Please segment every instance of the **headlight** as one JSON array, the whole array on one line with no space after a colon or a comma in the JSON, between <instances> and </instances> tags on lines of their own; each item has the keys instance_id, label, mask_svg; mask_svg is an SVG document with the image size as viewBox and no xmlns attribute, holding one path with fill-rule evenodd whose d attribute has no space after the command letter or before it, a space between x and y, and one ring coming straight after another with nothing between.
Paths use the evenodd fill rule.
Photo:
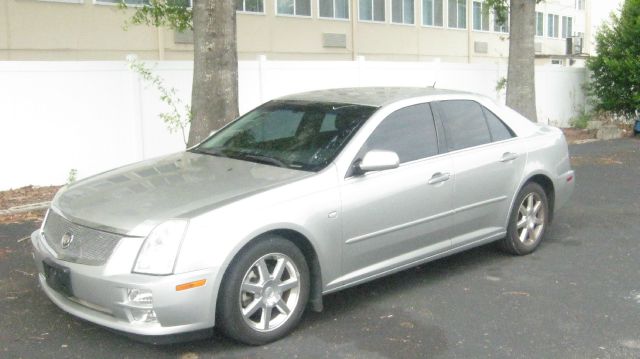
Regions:
<instances>
[{"instance_id":1,"label":"headlight","mask_svg":"<svg viewBox=\"0 0 640 359\"><path fill-rule=\"evenodd\" d=\"M139 253L134 266L133 272L144 274L163 275L172 274L181 243L187 228L188 222L187 220L174 219L163 222L152 230L145 240Z\"/></svg>"}]
</instances>

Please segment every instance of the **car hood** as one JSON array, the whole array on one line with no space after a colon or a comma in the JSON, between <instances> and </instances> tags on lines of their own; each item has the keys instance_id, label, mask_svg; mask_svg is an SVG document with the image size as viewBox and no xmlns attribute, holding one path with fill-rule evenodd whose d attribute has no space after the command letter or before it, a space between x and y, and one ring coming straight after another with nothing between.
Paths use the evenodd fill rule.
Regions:
<instances>
[{"instance_id":1,"label":"car hood","mask_svg":"<svg viewBox=\"0 0 640 359\"><path fill-rule=\"evenodd\" d=\"M187 152L183 152L133 164L97 175L70 185L57 194L53 202L53 208L73 222L90 227L116 233L134 236L145 236L156 225L169 218L187 218L191 215L216 208L242 198L312 175L314 173L283 168L234 159Z\"/></svg>"}]
</instances>

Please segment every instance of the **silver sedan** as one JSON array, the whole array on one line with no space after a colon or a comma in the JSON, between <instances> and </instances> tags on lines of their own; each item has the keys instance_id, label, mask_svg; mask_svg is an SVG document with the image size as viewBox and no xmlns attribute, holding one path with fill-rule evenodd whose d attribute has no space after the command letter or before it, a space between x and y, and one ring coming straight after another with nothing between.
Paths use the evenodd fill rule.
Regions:
<instances>
[{"instance_id":1,"label":"silver sedan","mask_svg":"<svg viewBox=\"0 0 640 359\"><path fill-rule=\"evenodd\" d=\"M283 97L258 107L186 151L129 165L68 185L58 192L43 224L31 237L41 286L50 299L63 310L94 323L143 338L155 340L178 334L196 337L209 332L214 325L239 342L257 345L274 341L288 334L298 323L305 309L322 310L322 295L496 240L503 249L518 256L530 253L539 246L556 210L567 202L575 183L564 136L559 129L533 123L511 110L479 95L426 88L360 88L317 91Z\"/></svg>"}]
</instances>

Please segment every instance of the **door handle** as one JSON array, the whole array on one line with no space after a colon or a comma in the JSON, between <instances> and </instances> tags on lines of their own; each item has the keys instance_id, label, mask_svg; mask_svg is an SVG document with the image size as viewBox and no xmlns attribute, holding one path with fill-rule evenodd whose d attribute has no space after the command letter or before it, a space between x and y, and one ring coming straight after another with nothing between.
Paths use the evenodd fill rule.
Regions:
<instances>
[{"instance_id":1,"label":"door handle","mask_svg":"<svg viewBox=\"0 0 640 359\"><path fill-rule=\"evenodd\" d=\"M509 152L505 152L502 156L500 160L500 162L507 162L512 161L518 158L518 154L517 153Z\"/></svg>"},{"instance_id":2,"label":"door handle","mask_svg":"<svg viewBox=\"0 0 640 359\"><path fill-rule=\"evenodd\" d=\"M450 173L445 173L437 172L429 179L428 184L430 184L431 185L439 183L444 182L450 179Z\"/></svg>"}]
</instances>

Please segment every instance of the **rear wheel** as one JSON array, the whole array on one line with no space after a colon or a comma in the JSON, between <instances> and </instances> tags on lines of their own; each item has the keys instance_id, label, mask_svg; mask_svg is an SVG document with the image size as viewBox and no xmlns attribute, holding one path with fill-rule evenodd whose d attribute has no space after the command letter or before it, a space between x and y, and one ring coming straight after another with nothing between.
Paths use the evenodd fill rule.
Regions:
<instances>
[{"instance_id":1,"label":"rear wheel","mask_svg":"<svg viewBox=\"0 0 640 359\"><path fill-rule=\"evenodd\" d=\"M272 236L252 244L241 252L234 260L221 285L217 309L217 321L223 332L230 337L246 344L257 345L265 344L279 339L286 335L298 324L308 300L309 290L309 271L303 254L293 243L279 236Z\"/></svg>"},{"instance_id":2,"label":"rear wheel","mask_svg":"<svg viewBox=\"0 0 640 359\"><path fill-rule=\"evenodd\" d=\"M548 222L548 202L546 194L543 188L536 183L532 182L525 185L519 193L516 199L514 207L511 212L507 231L507 235L501 242L501 247L508 252L517 255L525 255L531 253L538 247L544 236Z\"/></svg>"}]
</instances>

